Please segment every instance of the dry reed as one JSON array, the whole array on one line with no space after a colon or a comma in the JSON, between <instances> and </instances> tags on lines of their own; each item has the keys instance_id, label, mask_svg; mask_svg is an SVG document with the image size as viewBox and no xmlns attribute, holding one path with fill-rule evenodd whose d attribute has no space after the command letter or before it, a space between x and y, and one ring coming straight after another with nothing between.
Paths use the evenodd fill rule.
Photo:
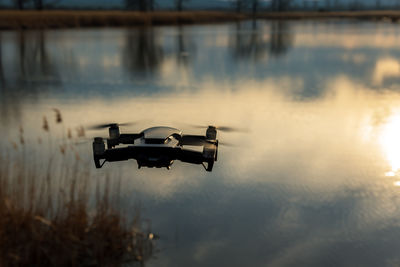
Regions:
<instances>
[{"instance_id":1,"label":"dry reed","mask_svg":"<svg viewBox=\"0 0 400 267\"><path fill-rule=\"evenodd\" d=\"M154 234L148 229L143 232L141 225L140 214L137 210L131 219L124 215L119 205L119 197L118 190L121 186L116 179L94 177L86 163L72 156L78 154L71 143L70 149L63 143L69 140L62 140L62 151L57 155L50 153L48 157L43 154L43 150L36 151L25 142L20 143L20 149L15 143L15 150L0 154L0 266L119 266L129 263L141 264L150 258L153 252L153 242ZM49 122L44 118L47 126L42 128L46 132L50 131ZM60 123L61 113L57 112L56 122ZM23 139L23 127L19 132Z\"/></svg>"}]
</instances>

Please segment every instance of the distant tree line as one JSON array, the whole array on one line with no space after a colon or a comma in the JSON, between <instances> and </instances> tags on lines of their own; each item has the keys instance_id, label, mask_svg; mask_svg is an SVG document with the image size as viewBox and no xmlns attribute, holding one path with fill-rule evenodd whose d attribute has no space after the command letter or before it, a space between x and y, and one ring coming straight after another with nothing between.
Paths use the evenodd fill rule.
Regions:
<instances>
[{"instance_id":1,"label":"distant tree line","mask_svg":"<svg viewBox=\"0 0 400 267\"><path fill-rule=\"evenodd\" d=\"M152 11L154 10L155 4L154 0L124 0L126 10ZM254 14L259 8L261 0L232 0L235 6L236 12L242 12L250 9ZM271 0L270 9L276 11L282 11L287 10L293 0ZM175 8L178 12L184 10L184 4L191 0L172 0Z\"/></svg>"},{"instance_id":2,"label":"distant tree line","mask_svg":"<svg viewBox=\"0 0 400 267\"><path fill-rule=\"evenodd\" d=\"M235 0L235 2L236 12L240 13L246 10L250 7L252 13L256 13L259 8L261 0ZM277 11L282 11L287 10L292 0L271 0L270 6L270 10Z\"/></svg>"},{"instance_id":3,"label":"distant tree line","mask_svg":"<svg viewBox=\"0 0 400 267\"><path fill-rule=\"evenodd\" d=\"M368 5L365 4L364 0L305 0L299 1L295 4L296 1L292 0L270 0L268 5L264 4L263 5L266 10L279 12L291 10L316 10L320 11L337 10L351 10L374 9L388 9L392 8L400 9L400 0L391 0L384 5L382 0L375 0L375 2ZM261 7L262 0L231 0L234 6L234 8L238 13L246 11L250 11L255 14ZM129 10L151 11L154 10L155 6L154 0L125 0L125 8ZM169 0L172 1L176 10L181 11L184 9L184 4L191 0Z\"/></svg>"},{"instance_id":4,"label":"distant tree line","mask_svg":"<svg viewBox=\"0 0 400 267\"><path fill-rule=\"evenodd\" d=\"M125 8L128 10L151 11L154 11L155 5L154 0L124 0L125 4ZM174 6L176 10L181 11L184 9L184 3L190 1L188 0L170 0L174 2Z\"/></svg>"},{"instance_id":5,"label":"distant tree line","mask_svg":"<svg viewBox=\"0 0 400 267\"><path fill-rule=\"evenodd\" d=\"M32 7L37 10L42 10L46 8L50 8L56 6L60 0L49 0L45 2L45 0L13 0L14 5L16 9L22 10L26 8L28 6Z\"/></svg>"},{"instance_id":6,"label":"distant tree line","mask_svg":"<svg viewBox=\"0 0 400 267\"><path fill-rule=\"evenodd\" d=\"M64 0L12 0L14 4L15 8L16 8L21 10L29 8L33 8L37 10L49 9L57 7L57 4Z\"/></svg>"},{"instance_id":7,"label":"distant tree line","mask_svg":"<svg viewBox=\"0 0 400 267\"><path fill-rule=\"evenodd\" d=\"M126 9L130 10L149 11L153 11L154 9L154 0L124 0Z\"/></svg>"},{"instance_id":8,"label":"distant tree line","mask_svg":"<svg viewBox=\"0 0 400 267\"><path fill-rule=\"evenodd\" d=\"M242 12L248 12L257 13L261 8L261 3L264 10L279 12L291 10L316 10L321 11L342 10L392 9L400 9L400 0L393 0L389 1L379 0L375 0L368 5L362 0L304 0L300 1L288 0L270 0L267 5L265 1L259 0L231 0L234 10L239 13ZM55 8L60 2L65 4L69 0L12 0L15 8L20 10L33 8L39 10ZM127 10L148 11L152 11L156 9L156 0L124 0L121 8ZM169 0L175 10L180 11L185 10L185 4L191 0ZM5 8L5 3L1 5Z\"/></svg>"}]
</instances>

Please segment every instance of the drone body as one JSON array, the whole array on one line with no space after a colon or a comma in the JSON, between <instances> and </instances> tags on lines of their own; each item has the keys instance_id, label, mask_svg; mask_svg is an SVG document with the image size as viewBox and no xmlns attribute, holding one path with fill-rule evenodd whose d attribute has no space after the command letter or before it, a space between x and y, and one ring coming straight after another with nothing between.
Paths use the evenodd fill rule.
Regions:
<instances>
[{"instance_id":1,"label":"drone body","mask_svg":"<svg viewBox=\"0 0 400 267\"><path fill-rule=\"evenodd\" d=\"M209 126L206 131L206 135L183 135L181 130L169 127L154 127L146 129L139 133L127 134L121 134L117 123L102 126L109 127L109 137L105 140L100 137L96 137L93 142L93 150L94 160L96 168L101 168L105 162L111 162L135 159L138 164L138 168L145 167L154 168L152 167L160 168L164 167L169 169L175 160L195 164L202 164L207 171L211 172L213 168L214 163L217 159L218 146L217 133L217 128L214 126ZM196 146L203 147L202 152L189 149L184 146Z\"/></svg>"}]
</instances>

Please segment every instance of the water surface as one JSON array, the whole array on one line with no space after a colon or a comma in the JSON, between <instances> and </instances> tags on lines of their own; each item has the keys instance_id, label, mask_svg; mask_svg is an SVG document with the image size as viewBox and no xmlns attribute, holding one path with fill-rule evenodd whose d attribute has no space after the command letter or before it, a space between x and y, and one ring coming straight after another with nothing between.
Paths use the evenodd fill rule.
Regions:
<instances>
[{"instance_id":1,"label":"water surface","mask_svg":"<svg viewBox=\"0 0 400 267\"><path fill-rule=\"evenodd\" d=\"M400 29L394 23L326 21L322 22L289 21L269 22L260 21L217 25L118 29L96 29L1 32L0 89L0 117L3 148L12 150L12 142L18 142L19 126L23 125L27 143L34 144L39 139L47 140L46 133L41 128L43 116L49 119L53 138L60 138L67 129L95 123L140 120L136 126L126 127L122 131L140 131L155 124L179 127L186 133L201 134L203 130L191 128L188 124L239 126L249 129L249 133L219 133L220 140L236 146L220 147L219 158L212 173L207 173L202 167L176 162L170 171L155 169L138 169L135 161L107 164L100 170L95 170L93 164L87 166L94 172L118 173L122 178L123 205L141 204L143 217L151 220L153 231L160 233L159 251L148 266L398 266L400 262L400 187L400 83ZM52 108L58 108L63 114L64 126L54 124ZM79 147L82 158L91 159L91 143ZM100 131L86 135L107 135Z\"/></svg>"}]
</instances>

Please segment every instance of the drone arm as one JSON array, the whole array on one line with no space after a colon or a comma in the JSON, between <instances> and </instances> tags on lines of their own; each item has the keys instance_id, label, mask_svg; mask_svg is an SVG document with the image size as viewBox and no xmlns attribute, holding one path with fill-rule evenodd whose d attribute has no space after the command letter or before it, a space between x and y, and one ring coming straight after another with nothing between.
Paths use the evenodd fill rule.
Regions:
<instances>
[{"instance_id":1,"label":"drone arm","mask_svg":"<svg viewBox=\"0 0 400 267\"><path fill-rule=\"evenodd\" d=\"M202 164L205 160L202 153L200 152L182 149L181 149L179 153L177 155L177 159L183 162L185 162L195 164Z\"/></svg>"},{"instance_id":2,"label":"drone arm","mask_svg":"<svg viewBox=\"0 0 400 267\"><path fill-rule=\"evenodd\" d=\"M206 138L205 136L197 135L183 135L180 140L180 144L183 145L196 146L200 146L204 145Z\"/></svg>"},{"instance_id":3,"label":"drone arm","mask_svg":"<svg viewBox=\"0 0 400 267\"><path fill-rule=\"evenodd\" d=\"M123 148L119 148L109 149L105 151L104 156L105 160L109 162L117 161L121 161L128 160L136 157L136 151L134 147L125 147Z\"/></svg>"},{"instance_id":4,"label":"drone arm","mask_svg":"<svg viewBox=\"0 0 400 267\"><path fill-rule=\"evenodd\" d=\"M134 140L139 138L143 136L143 133L139 133L141 134L120 134L119 139L118 137L119 144L134 144Z\"/></svg>"},{"instance_id":5,"label":"drone arm","mask_svg":"<svg viewBox=\"0 0 400 267\"><path fill-rule=\"evenodd\" d=\"M134 140L143 136L142 132L141 134L120 134L118 138L108 139L107 140L107 146L109 149L121 144L134 144Z\"/></svg>"}]
</instances>

